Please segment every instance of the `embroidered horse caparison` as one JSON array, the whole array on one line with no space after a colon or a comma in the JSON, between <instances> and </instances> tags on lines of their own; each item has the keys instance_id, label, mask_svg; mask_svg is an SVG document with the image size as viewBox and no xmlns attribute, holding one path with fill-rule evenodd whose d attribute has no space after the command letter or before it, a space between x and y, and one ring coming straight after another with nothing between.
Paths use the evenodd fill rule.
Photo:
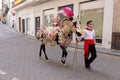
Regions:
<instances>
[{"instance_id":1,"label":"embroidered horse caparison","mask_svg":"<svg viewBox=\"0 0 120 80\"><path fill-rule=\"evenodd\" d=\"M76 33L76 24L73 23L71 18L66 18L62 20L61 21L59 25L60 26L52 27L48 26L50 27L42 27L37 33L37 38L41 40L42 44L41 43L39 55L41 58L42 54L42 50L43 50L46 60L50 60L49 59L47 56L46 52L45 45L49 45L53 46L57 45L60 46L61 50L62 48L62 57L61 61L64 65L66 60L66 59L68 52L67 54L66 48L70 45L72 37L72 34L75 33ZM80 35L82 34L80 33L79 33Z\"/></svg>"}]
</instances>

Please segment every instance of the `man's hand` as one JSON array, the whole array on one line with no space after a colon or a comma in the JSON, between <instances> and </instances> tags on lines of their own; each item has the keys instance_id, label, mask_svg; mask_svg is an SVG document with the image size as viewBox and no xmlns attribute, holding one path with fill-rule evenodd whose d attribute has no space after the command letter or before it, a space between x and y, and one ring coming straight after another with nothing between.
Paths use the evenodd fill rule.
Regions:
<instances>
[{"instance_id":1,"label":"man's hand","mask_svg":"<svg viewBox=\"0 0 120 80\"><path fill-rule=\"evenodd\" d=\"M80 41L77 37L76 40L77 43L80 42Z\"/></svg>"}]
</instances>

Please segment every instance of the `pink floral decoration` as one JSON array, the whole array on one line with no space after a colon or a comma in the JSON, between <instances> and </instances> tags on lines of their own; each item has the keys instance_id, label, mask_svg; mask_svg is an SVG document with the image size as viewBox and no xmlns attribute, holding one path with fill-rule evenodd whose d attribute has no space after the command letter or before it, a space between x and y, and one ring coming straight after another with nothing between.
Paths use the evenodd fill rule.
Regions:
<instances>
[{"instance_id":1,"label":"pink floral decoration","mask_svg":"<svg viewBox=\"0 0 120 80\"><path fill-rule=\"evenodd\" d=\"M74 15L74 14L71 8L67 7L63 8L64 13L68 16L71 17L75 16Z\"/></svg>"}]
</instances>

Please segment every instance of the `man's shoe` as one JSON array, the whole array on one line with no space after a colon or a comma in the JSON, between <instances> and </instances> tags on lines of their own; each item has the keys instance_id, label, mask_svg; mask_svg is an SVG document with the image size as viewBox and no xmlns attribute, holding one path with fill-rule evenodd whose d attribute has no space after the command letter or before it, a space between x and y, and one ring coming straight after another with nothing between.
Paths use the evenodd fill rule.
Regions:
<instances>
[{"instance_id":1,"label":"man's shoe","mask_svg":"<svg viewBox=\"0 0 120 80\"><path fill-rule=\"evenodd\" d=\"M86 66L86 69L91 70L91 66L89 65L90 66Z\"/></svg>"}]
</instances>

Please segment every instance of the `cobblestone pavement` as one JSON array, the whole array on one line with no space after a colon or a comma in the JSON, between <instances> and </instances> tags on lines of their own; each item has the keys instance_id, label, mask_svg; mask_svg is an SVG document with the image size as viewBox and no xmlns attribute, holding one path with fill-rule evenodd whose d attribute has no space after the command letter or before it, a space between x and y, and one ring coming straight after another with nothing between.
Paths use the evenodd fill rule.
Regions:
<instances>
[{"instance_id":1,"label":"cobblestone pavement","mask_svg":"<svg viewBox=\"0 0 120 80\"><path fill-rule=\"evenodd\" d=\"M47 52L49 59L50 57L50 61L49 63L44 60L44 56L43 55L43 59L39 59L38 55L39 51L40 41L31 39L27 37L25 36L27 35L17 34L15 33L6 29L1 23L0 26L0 80L120 80L120 57L109 55L98 53L98 55L97 59L93 62L91 71L86 70L84 67L83 51L82 50L78 50L77 53L77 66L75 70L72 70L72 62L73 58L74 48L67 48L68 54L66 65L68 66L64 66L60 63L61 55L61 50L58 46L54 47L47 46Z\"/></svg>"}]
</instances>

